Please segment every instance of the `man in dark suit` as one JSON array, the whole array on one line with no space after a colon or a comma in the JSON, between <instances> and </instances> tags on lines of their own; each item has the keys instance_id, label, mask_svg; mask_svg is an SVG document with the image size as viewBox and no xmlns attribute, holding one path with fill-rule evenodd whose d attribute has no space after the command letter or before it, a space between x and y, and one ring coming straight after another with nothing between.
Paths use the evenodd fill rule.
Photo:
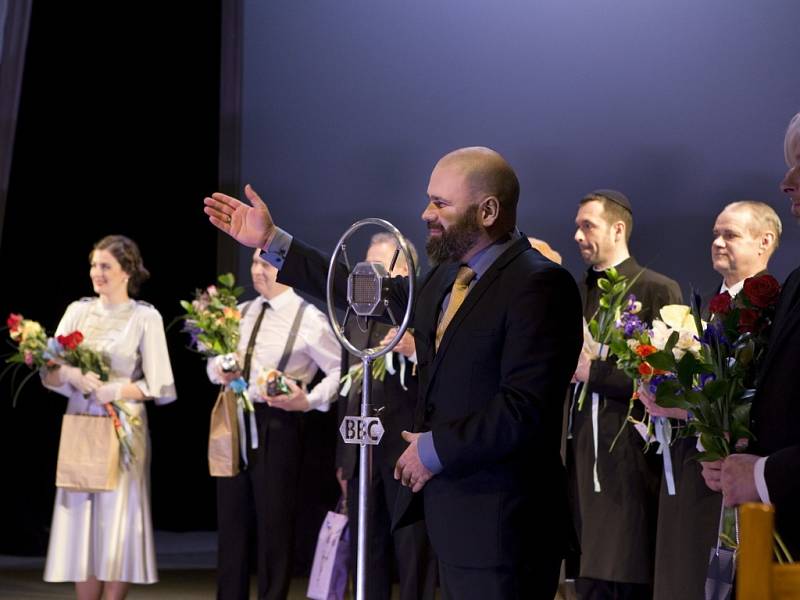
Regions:
<instances>
[{"instance_id":1,"label":"man in dark suit","mask_svg":"<svg viewBox=\"0 0 800 600\"><path fill-rule=\"evenodd\" d=\"M674 598L703 599L708 570L709 549L716 544L723 496L705 486L701 472L701 464L697 460L697 437L675 439L670 446L676 495L668 495L666 480L662 477L658 514L654 592L653 600L670 600ZM729 204L716 218L712 234L711 252L712 266L723 279L712 295L725 292L735 297L742 289L746 279L766 272L769 260L779 243L782 227L780 219L771 207L761 202L751 201L740 201ZM679 408L662 408L655 403L655 396L647 389L639 389L639 397L652 416L661 416L674 419L682 427L688 416L687 411Z\"/></svg>"},{"instance_id":2,"label":"man in dark suit","mask_svg":"<svg viewBox=\"0 0 800 600\"><path fill-rule=\"evenodd\" d=\"M394 513L397 527L423 517L439 562L443 597L463 600L492 598L549 600L554 596L570 527L563 467L559 454L562 400L581 347L580 298L574 281L567 271L537 253L515 226L519 184L514 171L500 155L488 148L464 148L444 156L432 171L428 189L429 202L422 216L430 231L426 249L435 266L420 285L414 301L413 325L418 361L420 394L413 433L402 433L409 445L398 461L395 473L404 486ZM266 207L249 186L246 191L252 207L220 193L204 200L211 223L243 243L265 249L264 255L281 268L281 279L324 297L327 258L276 228ZM408 298L407 281L397 277L391 282L390 299L395 314L400 314ZM337 299L342 304L346 270L341 265L336 272Z\"/></svg>"},{"instance_id":3,"label":"man in dark suit","mask_svg":"<svg viewBox=\"0 0 800 600\"><path fill-rule=\"evenodd\" d=\"M401 485L393 476L395 464L407 445L401 436L402 431L412 429L418 392L418 377L416 371L416 351L412 334L407 331L387 359L383 377L372 380L371 398L373 409L380 418L385 431L380 444L374 448L371 486L369 563L367 569L369 580L368 598L372 600L389 599L391 595L394 564L398 575L401 600L433 600L435 591L437 563L423 523L419 522L392 532L392 513ZM358 519L358 445L344 443L340 438L337 445L337 477L346 491L348 513L353 533ZM374 348L386 343L394 336L394 331L387 325L371 319L364 322L352 317L348 322L346 337L358 348ZM367 261L381 263L388 269L397 246L394 237L386 231L373 235L366 257ZM339 422L346 416L359 416L363 378L354 383L344 385L339 403ZM351 368L361 365L361 361L343 349L341 372L346 375ZM400 253L392 275L408 276L408 268L404 256ZM351 545L351 566L355 570L357 544ZM409 248L416 266L418 262L416 250L409 241Z\"/></svg>"},{"instance_id":4,"label":"man in dark suit","mask_svg":"<svg viewBox=\"0 0 800 600\"><path fill-rule=\"evenodd\" d=\"M654 450L644 453L644 442L634 427L625 424L633 388L632 380L617 368L613 360L588 360L588 353L583 354L574 378L588 387L586 402L582 409L573 411L573 443L581 542L580 577L576 582L576 589L581 599L594 600L624 598L628 600L651 598L661 460ZM575 239L584 262L589 266L584 285L584 316L588 322L598 308L601 292L597 283L607 268L614 267L630 281L637 277L630 290L642 304L640 319L649 324L663 306L681 302L681 292L677 283L663 275L639 265L629 252L628 243L633 227L633 216L630 201L622 192L606 189L593 191L581 200L575 221L576 227ZM644 416L641 404L636 403L633 416L639 421Z\"/></svg>"},{"instance_id":5,"label":"man in dark suit","mask_svg":"<svg viewBox=\"0 0 800 600\"><path fill-rule=\"evenodd\" d=\"M751 412L751 430L755 438L751 454L735 454L726 458L720 472L704 471L704 476L710 488L722 491L727 505L731 506L751 501L761 501L774 504L776 512L775 527L796 561L800 555L800 439L800 396L797 385L797 368L800 363L800 267L792 272L784 284L778 304L766 357L757 382L757 389ZM787 131L785 144L786 158L789 169L781 184L781 190L790 198L792 215L800 222L800 113L792 119Z\"/></svg>"}]
</instances>

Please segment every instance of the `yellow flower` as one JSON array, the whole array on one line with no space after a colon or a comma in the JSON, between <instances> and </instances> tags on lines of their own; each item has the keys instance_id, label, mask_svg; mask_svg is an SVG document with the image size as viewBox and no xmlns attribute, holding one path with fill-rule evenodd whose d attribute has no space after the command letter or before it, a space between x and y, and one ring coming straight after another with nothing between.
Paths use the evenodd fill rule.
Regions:
<instances>
[{"instance_id":1,"label":"yellow flower","mask_svg":"<svg viewBox=\"0 0 800 600\"><path fill-rule=\"evenodd\" d=\"M43 334L43 330L41 326L38 322L29 320L24 320L22 324L21 337L23 344L28 338L41 336Z\"/></svg>"},{"instance_id":2,"label":"yellow flower","mask_svg":"<svg viewBox=\"0 0 800 600\"><path fill-rule=\"evenodd\" d=\"M225 306L223 310L224 317L227 319L240 320L240 314L237 308L229 307Z\"/></svg>"}]
</instances>

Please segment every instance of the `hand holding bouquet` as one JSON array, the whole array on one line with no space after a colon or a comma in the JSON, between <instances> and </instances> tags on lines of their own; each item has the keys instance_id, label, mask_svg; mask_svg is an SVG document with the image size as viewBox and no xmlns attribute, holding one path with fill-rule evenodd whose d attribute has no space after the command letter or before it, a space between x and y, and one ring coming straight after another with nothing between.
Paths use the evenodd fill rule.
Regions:
<instances>
[{"instance_id":1,"label":"hand holding bouquet","mask_svg":"<svg viewBox=\"0 0 800 600\"><path fill-rule=\"evenodd\" d=\"M74 369L71 381L65 381L86 395L96 392L100 387L99 382L108 382L110 371L107 360L102 354L84 345L82 332L76 330L67 334L48 338L46 332L38 322L25 319L22 315L12 313L7 320L11 340L17 343L17 350L5 360L10 365L0 374L0 378L10 369L24 364L32 370L17 387L13 399L14 406L23 385L42 368ZM141 422L120 399L116 398L118 392L112 400L102 403L106 412L113 422L114 428L122 450L121 454L123 465L127 467L134 458L131 440L132 428L140 426ZM88 383L85 386L78 382L79 379Z\"/></svg>"},{"instance_id":2,"label":"hand holding bouquet","mask_svg":"<svg viewBox=\"0 0 800 600\"><path fill-rule=\"evenodd\" d=\"M188 332L190 336L189 348L205 357L218 359L218 366L223 373L236 373L242 370L236 354L240 337L240 326L241 315L237 307L238 298L243 292L242 287L236 287L233 274L227 273L217 277L218 286L212 285L202 290L196 290L193 301L180 300L180 304L186 312L181 318L185 321L183 331ZM252 413L254 408L247 394L247 383L242 376L238 376L225 384L243 401L245 410Z\"/></svg>"}]
</instances>

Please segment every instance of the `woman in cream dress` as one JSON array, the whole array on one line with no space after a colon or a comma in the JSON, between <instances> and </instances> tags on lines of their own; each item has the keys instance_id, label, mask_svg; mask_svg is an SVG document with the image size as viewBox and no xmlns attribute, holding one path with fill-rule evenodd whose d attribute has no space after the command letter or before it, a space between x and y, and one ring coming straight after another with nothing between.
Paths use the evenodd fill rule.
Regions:
<instances>
[{"instance_id":1,"label":"woman in cream dress","mask_svg":"<svg viewBox=\"0 0 800 600\"><path fill-rule=\"evenodd\" d=\"M172 402L176 397L162 319L157 310L148 304L132 300L129 295L137 292L140 283L149 276L135 243L125 236L106 236L96 244L90 256L90 277L97 296L74 302L68 307L57 329L57 336L79 330L84 336L84 345L104 353L110 363L110 381L104 382L93 372L84 374L76 367L65 366L46 372L43 378L45 386L68 397L67 413L106 415L103 403L123 401L132 414L139 417L141 425L132 429L133 461L127 468L121 468L117 488L113 491L93 493L57 490L44 579L51 582L75 581L78 600L120 599L126 596L130 583L150 584L157 581L150 510L149 471L150 466L149 439L144 401L153 399L158 405Z\"/></svg>"}]
</instances>

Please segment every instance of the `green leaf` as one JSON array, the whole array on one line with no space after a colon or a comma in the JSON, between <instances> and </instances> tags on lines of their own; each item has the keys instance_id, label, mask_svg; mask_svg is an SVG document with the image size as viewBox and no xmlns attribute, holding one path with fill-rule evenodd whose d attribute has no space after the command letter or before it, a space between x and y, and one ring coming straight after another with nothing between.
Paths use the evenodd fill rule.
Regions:
<instances>
[{"instance_id":1,"label":"green leaf","mask_svg":"<svg viewBox=\"0 0 800 600\"><path fill-rule=\"evenodd\" d=\"M662 407L667 408L679 408L687 410L691 410L693 407L691 403L686 400L685 396L681 395L674 395L670 396L665 396L657 398L657 404Z\"/></svg>"},{"instance_id":2,"label":"green leaf","mask_svg":"<svg viewBox=\"0 0 800 600\"><path fill-rule=\"evenodd\" d=\"M677 365L677 375L680 382L686 389L690 389L692 387L694 380L694 376L698 371L699 361L691 353L687 352L683 356Z\"/></svg>"},{"instance_id":3,"label":"green leaf","mask_svg":"<svg viewBox=\"0 0 800 600\"><path fill-rule=\"evenodd\" d=\"M711 400L715 400L722 397L726 394L728 385L726 381L717 379L706 383L703 389L703 392L706 397Z\"/></svg>"},{"instance_id":4,"label":"green leaf","mask_svg":"<svg viewBox=\"0 0 800 600\"><path fill-rule=\"evenodd\" d=\"M219 275L217 279L219 283L228 288L232 288L235 283L235 277L231 272Z\"/></svg>"},{"instance_id":5,"label":"green leaf","mask_svg":"<svg viewBox=\"0 0 800 600\"><path fill-rule=\"evenodd\" d=\"M597 284L599 288L600 289L605 292L609 292L611 290L612 286L608 279L604 278L600 278L599 280L598 278Z\"/></svg>"},{"instance_id":6,"label":"green leaf","mask_svg":"<svg viewBox=\"0 0 800 600\"><path fill-rule=\"evenodd\" d=\"M668 379L661 382L656 391L656 402L661 406L663 401L668 401L682 391L682 388L678 382L672 379Z\"/></svg>"},{"instance_id":7,"label":"green leaf","mask_svg":"<svg viewBox=\"0 0 800 600\"><path fill-rule=\"evenodd\" d=\"M669 352L672 356L672 351L679 338L679 331L674 331L669 337L665 345L664 352Z\"/></svg>"},{"instance_id":8,"label":"green leaf","mask_svg":"<svg viewBox=\"0 0 800 600\"><path fill-rule=\"evenodd\" d=\"M671 352L670 353L663 351L659 351L649 355L646 359L647 361L653 368L670 372L676 372L676 362Z\"/></svg>"},{"instance_id":9,"label":"green leaf","mask_svg":"<svg viewBox=\"0 0 800 600\"><path fill-rule=\"evenodd\" d=\"M607 309L610 307L609 300L604 296L599 299L599 306L602 308Z\"/></svg>"}]
</instances>

